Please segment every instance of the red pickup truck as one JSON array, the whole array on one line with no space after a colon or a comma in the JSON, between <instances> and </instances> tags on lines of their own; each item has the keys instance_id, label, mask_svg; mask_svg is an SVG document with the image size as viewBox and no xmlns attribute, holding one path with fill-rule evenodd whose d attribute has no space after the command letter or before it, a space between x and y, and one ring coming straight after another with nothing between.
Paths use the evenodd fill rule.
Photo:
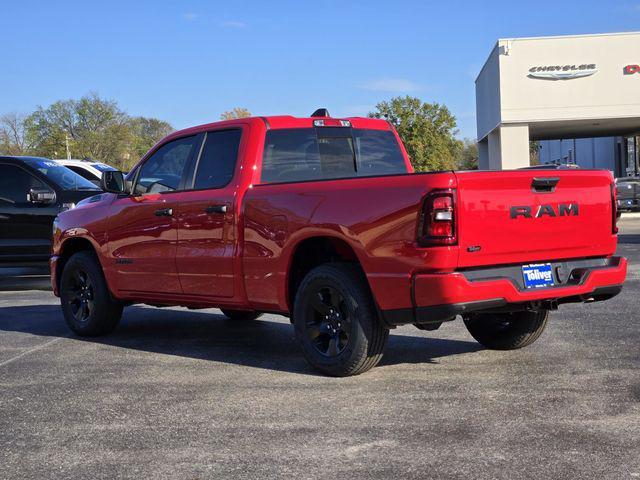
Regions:
<instances>
[{"instance_id":1,"label":"red pickup truck","mask_svg":"<svg viewBox=\"0 0 640 480\"><path fill-rule=\"evenodd\" d=\"M103 180L104 193L80 202L75 209L60 214L55 221L51 277L69 327L79 335L100 335L115 329L124 306L134 303L195 308L219 307L229 319L253 320L265 311L289 316L306 359L321 372L337 376L355 375L374 367L381 360L390 328L408 323L429 331L461 315L471 335L489 349L516 349L534 342L545 328L548 312L564 303L606 300L618 294L626 277L626 259L614 255L617 241L615 186L610 172L595 170L541 170L414 173L396 130L385 120L362 118L335 119L325 114L304 118L281 116L239 119L208 124L172 133L149 151L125 179L120 172L107 172Z\"/></svg>"}]
</instances>

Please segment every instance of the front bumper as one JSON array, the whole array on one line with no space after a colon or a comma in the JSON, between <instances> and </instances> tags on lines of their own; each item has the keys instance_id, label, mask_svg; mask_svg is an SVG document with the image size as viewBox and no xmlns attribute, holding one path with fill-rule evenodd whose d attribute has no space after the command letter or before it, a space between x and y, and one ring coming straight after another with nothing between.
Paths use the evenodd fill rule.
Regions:
<instances>
[{"instance_id":1,"label":"front bumper","mask_svg":"<svg viewBox=\"0 0 640 480\"><path fill-rule=\"evenodd\" d=\"M58 273L57 265L59 256L54 255L49 258L50 273L50 277L52 288L54 295L59 296L58 288L57 271Z\"/></svg>"},{"instance_id":2,"label":"front bumper","mask_svg":"<svg viewBox=\"0 0 640 480\"><path fill-rule=\"evenodd\" d=\"M410 323L437 323L452 319L456 316L473 312L505 309L552 308L559 304L566 303L605 300L619 294L626 277L627 261L624 256L560 262L552 262L556 286L538 289L524 289L520 265L464 270L451 273L417 274L413 276L412 289L413 308L383 311L383 318L388 325L398 325Z\"/></svg>"}]
</instances>

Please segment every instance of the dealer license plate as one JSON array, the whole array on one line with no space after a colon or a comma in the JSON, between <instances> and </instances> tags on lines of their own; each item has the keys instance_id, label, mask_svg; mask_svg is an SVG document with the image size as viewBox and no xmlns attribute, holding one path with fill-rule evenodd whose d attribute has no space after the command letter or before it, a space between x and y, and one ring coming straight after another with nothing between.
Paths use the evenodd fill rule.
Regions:
<instances>
[{"instance_id":1,"label":"dealer license plate","mask_svg":"<svg viewBox=\"0 0 640 480\"><path fill-rule=\"evenodd\" d=\"M524 284L527 289L538 288L544 288L554 286L554 279L551 264L547 263L548 264L534 264L522 266L523 277L524 279Z\"/></svg>"}]
</instances>

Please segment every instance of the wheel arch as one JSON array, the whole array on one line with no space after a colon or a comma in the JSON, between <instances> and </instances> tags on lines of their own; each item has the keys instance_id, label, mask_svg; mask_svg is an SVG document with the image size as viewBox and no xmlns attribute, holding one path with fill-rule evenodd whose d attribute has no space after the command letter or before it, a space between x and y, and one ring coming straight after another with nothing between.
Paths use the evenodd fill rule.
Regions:
<instances>
[{"instance_id":1,"label":"wheel arch","mask_svg":"<svg viewBox=\"0 0 640 480\"><path fill-rule=\"evenodd\" d=\"M299 240L292 249L285 282L287 306L291 313L298 287L305 275L315 267L332 262L347 262L357 265L365 277L360 259L355 248L345 240L336 236L328 235L314 235Z\"/></svg>"},{"instance_id":2,"label":"wheel arch","mask_svg":"<svg viewBox=\"0 0 640 480\"><path fill-rule=\"evenodd\" d=\"M66 264L73 254L82 251L88 251L94 254L98 258L96 246L88 239L80 236L66 238L61 245L56 266L56 286L59 292L60 290L60 284L63 271Z\"/></svg>"}]
</instances>

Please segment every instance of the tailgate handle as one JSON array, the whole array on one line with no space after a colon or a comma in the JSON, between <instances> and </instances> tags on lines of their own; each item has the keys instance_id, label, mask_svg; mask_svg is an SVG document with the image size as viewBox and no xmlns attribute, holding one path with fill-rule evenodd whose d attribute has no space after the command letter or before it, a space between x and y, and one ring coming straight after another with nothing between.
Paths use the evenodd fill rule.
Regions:
<instances>
[{"instance_id":1,"label":"tailgate handle","mask_svg":"<svg viewBox=\"0 0 640 480\"><path fill-rule=\"evenodd\" d=\"M550 193L554 191L556 186L560 179L556 177L540 177L536 178L534 177L532 181L532 191L539 193Z\"/></svg>"}]
</instances>

